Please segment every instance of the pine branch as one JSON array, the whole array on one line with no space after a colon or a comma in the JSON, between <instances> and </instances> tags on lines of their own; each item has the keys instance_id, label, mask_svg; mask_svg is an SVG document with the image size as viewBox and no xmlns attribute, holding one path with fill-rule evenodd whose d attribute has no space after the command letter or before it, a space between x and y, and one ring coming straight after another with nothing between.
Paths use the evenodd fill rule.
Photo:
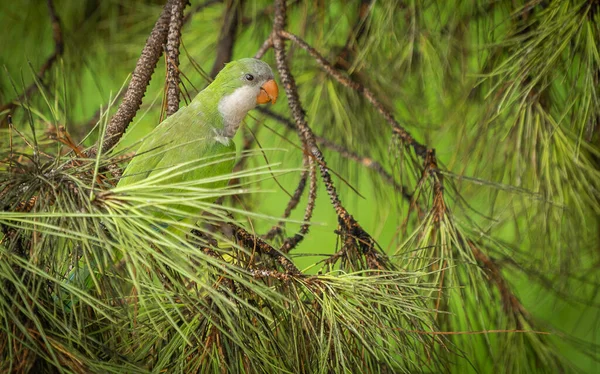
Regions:
<instances>
[{"instance_id":1,"label":"pine branch","mask_svg":"<svg viewBox=\"0 0 600 374\"><path fill-rule=\"evenodd\" d=\"M296 188L283 213L282 218L285 219L289 218L291 213L297 206L304 191L306 187L306 183L308 179L309 172L308 170L304 170L301 175L300 179ZM276 236L282 233L285 222L282 220L272 227L266 234L262 235L263 238L267 240L272 240Z\"/></svg>"},{"instance_id":2,"label":"pine branch","mask_svg":"<svg viewBox=\"0 0 600 374\"><path fill-rule=\"evenodd\" d=\"M399 184L395 179L379 162L368 156L363 156L324 137L315 135L315 139L317 143L325 148L333 151L345 158L356 162L367 168L372 170L381 176L383 180L394 187L396 191L400 191L404 199L411 203L412 195L409 191L408 187ZM267 108L259 107L256 109L260 112L284 125L289 129L293 131L297 131L296 125L289 119Z\"/></svg>"},{"instance_id":3,"label":"pine branch","mask_svg":"<svg viewBox=\"0 0 600 374\"><path fill-rule=\"evenodd\" d=\"M167 117L178 111L180 98L179 99L180 91L179 86L180 82L179 73L179 49L181 34L181 29L183 25L183 12L188 0L174 0L172 3L166 47L167 63Z\"/></svg>"},{"instance_id":4,"label":"pine branch","mask_svg":"<svg viewBox=\"0 0 600 374\"><path fill-rule=\"evenodd\" d=\"M310 221L315 207L317 188L317 181L316 166L314 160L310 157L304 157L305 165L308 169L310 180L307 203L303 219L304 223L302 224L297 234L285 239L280 249L284 253L288 253L300 243L308 233L310 226ZM297 188L296 192L288 204L284 213L284 218L288 218L292 209L297 205L296 198L299 188ZM303 184L303 180L301 180L300 184Z\"/></svg>"},{"instance_id":5,"label":"pine branch","mask_svg":"<svg viewBox=\"0 0 600 374\"><path fill-rule=\"evenodd\" d=\"M235 238L240 241L244 248L251 251L256 250L262 254L267 255L277 261L290 275L299 276L302 274L298 268L283 254L257 236L250 233L238 225L230 224L232 230Z\"/></svg>"},{"instance_id":6,"label":"pine branch","mask_svg":"<svg viewBox=\"0 0 600 374\"><path fill-rule=\"evenodd\" d=\"M423 159L424 169L428 169L432 175L437 174L437 161L434 149L429 149L425 146L414 139L414 137L397 122L393 116L377 98L373 92L361 84L343 75L330 64L322 55L300 38L282 29L278 32L282 37L292 41L308 52L321 66L323 70L343 85L357 92L366 98L391 126L393 133L400 137L404 143L412 147L416 155ZM442 175L438 175L433 181L434 187L443 193ZM401 190L406 191L403 187Z\"/></svg>"},{"instance_id":7,"label":"pine branch","mask_svg":"<svg viewBox=\"0 0 600 374\"><path fill-rule=\"evenodd\" d=\"M338 217L338 222L341 227L339 233L348 239L348 245L352 240L352 248L357 244L361 253L368 257L368 266L375 268L386 268L389 264L383 254L378 253L375 242L372 238L349 213L342 204L328 169L325 159L316 142L314 134L306 122L304 110L300 101L295 80L287 64L286 54L284 41L282 36L286 34L284 30L287 16L285 0L275 0L275 16L272 35L275 52L275 57L278 71L288 99L288 104L296 124L298 134L302 140L305 151L318 163L321 175L327 192Z\"/></svg>"},{"instance_id":8,"label":"pine branch","mask_svg":"<svg viewBox=\"0 0 600 374\"><path fill-rule=\"evenodd\" d=\"M102 152L105 153L114 147L120 140L128 126L132 121L140 107L147 87L163 50L163 44L166 42L171 18L171 11L173 4L180 0L169 0L155 24L138 60L122 102L107 127L105 137L102 143ZM96 146L87 151L87 156L91 158L95 157L98 151Z\"/></svg>"},{"instance_id":9,"label":"pine branch","mask_svg":"<svg viewBox=\"0 0 600 374\"><path fill-rule=\"evenodd\" d=\"M273 47L273 41L271 37L270 37L266 39L261 46L254 56L254 58L259 59L261 59L268 50Z\"/></svg>"},{"instance_id":10,"label":"pine branch","mask_svg":"<svg viewBox=\"0 0 600 374\"><path fill-rule=\"evenodd\" d=\"M282 29L277 32L281 38L288 39L306 51L317 61L324 71L334 78L343 85L357 92L366 98L391 126L394 133L400 137L404 143L412 147L417 155L423 159L426 159L427 147L415 140L412 135L399 124L393 116L377 98L373 92L361 84L354 81L350 78L344 76L329 63L320 53L299 37Z\"/></svg>"}]
</instances>

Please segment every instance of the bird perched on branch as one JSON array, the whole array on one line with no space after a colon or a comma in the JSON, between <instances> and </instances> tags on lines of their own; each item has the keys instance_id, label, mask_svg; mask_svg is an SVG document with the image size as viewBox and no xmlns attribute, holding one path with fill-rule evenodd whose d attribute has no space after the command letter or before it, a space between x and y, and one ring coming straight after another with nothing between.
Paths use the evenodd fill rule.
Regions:
<instances>
[{"instance_id":1,"label":"bird perched on branch","mask_svg":"<svg viewBox=\"0 0 600 374\"><path fill-rule=\"evenodd\" d=\"M275 103L278 95L278 87L274 80L274 75L269 65L258 59L246 58L228 63L219 73L213 82L196 96L189 105L180 109L157 126L143 141L136 155L130 162L117 186L122 192L139 188L137 196L160 196L165 198L148 200L147 204L152 205L152 201L161 201L159 206L152 206L151 213L158 221L151 224L159 232L157 225L179 237L185 236L190 230L190 225L181 225L195 222L203 209L197 201L214 202L219 189L226 186L235 161L235 145L232 140L246 114L258 104ZM82 284L85 289L93 288L95 281L89 274L96 267L94 263L86 265L83 257L78 265L66 275L67 285ZM61 299L66 311L72 309L75 298L67 291L62 298L55 294L57 300ZM115 256L120 261L121 253ZM168 224L169 221L179 225Z\"/></svg>"},{"instance_id":2,"label":"bird perched on branch","mask_svg":"<svg viewBox=\"0 0 600 374\"><path fill-rule=\"evenodd\" d=\"M226 187L228 180L222 176L232 172L235 159L235 145L232 140L246 114L258 104L275 103L278 95L278 87L274 80L273 72L268 64L260 60L252 58L246 58L228 63L219 73L213 82L196 96L189 105L180 109L157 126L142 143L136 155L128 165L117 187L125 187L145 180L168 187L176 184L180 187L188 182L206 180L202 187L208 190ZM184 204L170 204L164 209L156 209L152 214L158 218L169 218L179 220L178 213L199 214L192 206Z\"/></svg>"}]
</instances>

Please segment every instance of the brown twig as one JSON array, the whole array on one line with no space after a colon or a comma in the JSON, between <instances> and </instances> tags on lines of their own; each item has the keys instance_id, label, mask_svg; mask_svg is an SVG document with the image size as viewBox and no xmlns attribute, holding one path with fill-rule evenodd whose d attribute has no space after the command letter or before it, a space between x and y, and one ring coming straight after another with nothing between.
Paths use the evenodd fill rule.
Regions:
<instances>
[{"instance_id":1,"label":"brown twig","mask_svg":"<svg viewBox=\"0 0 600 374\"><path fill-rule=\"evenodd\" d=\"M328 139L317 135L315 135L315 139L318 144L339 154L343 157L354 161L376 172L382 177L384 181L393 186L396 190L401 192L403 198L410 202L412 198L412 194L408 192L408 187L399 184L391 174L387 172L383 166L377 161L369 157L360 155L340 145L335 143ZM292 121L285 117L268 109L269 108L258 107L257 110L269 117L283 124L290 130L296 131L296 126Z\"/></svg>"},{"instance_id":2,"label":"brown twig","mask_svg":"<svg viewBox=\"0 0 600 374\"><path fill-rule=\"evenodd\" d=\"M373 269L389 269L394 266L389 262L387 257L375 249L375 241L364 230L351 227L350 229L337 230L336 233L343 238L342 248L338 251L322 261L324 265L330 268L337 262L341 260L341 265L342 269L361 270L366 268ZM364 262L361 255L364 255Z\"/></svg>"},{"instance_id":3,"label":"brown twig","mask_svg":"<svg viewBox=\"0 0 600 374\"><path fill-rule=\"evenodd\" d=\"M43 84L45 75L64 52L64 44L61 23L52 0L47 0L47 5L51 22L52 32L54 43L54 51L52 53L41 67L37 75L38 82ZM24 101L25 97L30 97L38 88L38 86L34 81L25 91L14 100L11 101L0 106L0 113L5 111L12 112L18 105L18 103Z\"/></svg>"},{"instance_id":4,"label":"brown twig","mask_svg":"<svg viewBox=\"0 0 600 374\"><path fill-rule=\"evenodd\" d=\"M307 158L309 170L310 183L309 186L307 202L303 219L304 222L301 226L299 232L292 237L286 239L281 249L284 253L287 253L294 249L305 236L308 232L310 225L309 223L312 217L312 215L316 203L317 189L317 182L316 165L313 159L309 157Z\"/></svg>"},{"instance_id":5,"label":"brown twig","mask_svg":"<svg viewBox=\"0 0 600 374\"><path fill-rule=\"evenodd\" d=\"M261 59L268 50L273 47L273 42L271 37L270 37L266 39L261 46L254 56L254 58L259 59Z\"/></svg>"},{"instance_id":6,"label":"brown twig","mask_svg":"<svg viewBox=\"0 0 600 374\"><path fill-rule=\"evenodd\" d=\"M523 328L522 323L519 317L522 317L529 322L529 314L520 302L518 298L514 295L508 283L502 274L500 269L493 260L478 248L471 240L466 240L475 258L481 267L489 276L488 281L492 284L496 286L500 294L504 311L508 314L514 317L517 328L522 329Z\"/></svg>"},{"instance_id":7,"label":"brown twig","mask_svg":"<svg viewBox=\"0 0 600 374\"><path fill-rule=\"evenodd\" d=\"M331 201L335 209L338 216L344 221L349 215L340 200L325 161L324 157L316 143L315 137L306 120L304 110L301 105L295 80L290 71L287 62L284 41L280 35L285 25L286 19L286 8L285 1L281 0L277 0L275 4L275 14L273 38L277 68L288 99L288 103L293 117L296 124L296 129L303 143L305 150L320 163L320 168L321 174Z\"/></svg>"},{"instance_id":8,"label":"brown twig","mask_svg":"<svg viewBox=\"0 0 600 374\"><path fill-rule=\"evenodd\" d=\"M232 57L234 44L238 25L238 16L241 11L243 4L243 0L229 0L226 5L222 27L220 33L215 62L214 63L209 75L214 79L220 70L223 68L224 64L230 61Z\"/></svg>"},{"instance_id":9,"label":"brown twig","mask_svg":"<svg viewBox=\"0 0 600 374\"><path fill-rule=\"evenodd\" d=\"M290 275L301 275L300 270L283 254L257 236L250 233L238 225L230 224L232 230L235 238L240 241L243 247L248 249L257 250L257 252L268 256L277 261Z\"/></svg>"},{"instance_id":10,"label":"brown twig","mask_svg":"<svg viewBox=\"0 0 600 374\"><path fill-rule=\"evenodd\" d=\"M171 10L173 3L179 0L169 0L165 6L152 31L146 43L138 60L122 102L107 127L105 137L102 144L101 152L106 152L116 145L135 116L141 105L147 87L163 50L163 44L166 42L171 18ZM88 157L93 157L98 153L97 145L88 151Z\"/></svg>"},{"instance_id":11,"label":"brown twig","mask_svg":"<svg viewBox=\"0 0 600 374\"><path fill-rule=\"evenodd\" d=\"M366 98L391 126L394 133L400 137L404 143L412 147L417 155L423 159L426 158L428 148L414 139L411 134L400 125L395 119L391 113L377 98L373 92L361 84L345 76L332 66L320 53L299 37L282 29L278 31L278 35L293 42L309 53L329 75L336 79L341 84L357 92Z\"/></svg>"},{"instance_id":12,"label":"brown twig","mask_svg":"<svg viewBox=\"0 0 600 374\"><path fill-rule=\"evenodd\" d=\"M284 30L286 19L286 0L275 0L275 15L272 35L275 52L275 58L279 74L288 99L288 104L296 125L297 132L302 141L305 151L318 164L323 181L331 202L337 214L340 227L339 233L347 238L351 238L353 245L358 247L361 253L367 257L368 266L375 268L383 268L389 265L384 256L377 251L375 241L359 224L341 203L324 157L316 142L315 137L305 118L305 114L300 101L295 80L288 67L284 41L283 37L287 34Z\"/></svg>"},{"instance_id":13,"label":"brown twig","mask_svg":"<svg viewBox=\"0 0 600 374\"><path fill-rule=\"evenodd\" d=\"M305 157L305 166L308 166L310 181L307 202L303 219L304 222L297 233L292 236L285 239L280 249L284 253L288 253L300 243L308 232L310 227L310 223L316 202L317 184L316 164L313 159L309 157ZM286 208L284 215L285 218L289 217L291 210ZM291 206L288 203L288 208ZM292 203L293 199L289 201Z\"/></svg>"},{"instance_id":14,"label":"brown twig","mask_svg":"<svg viewBox=\"0 0 600 374\"><path fill-rule=\"evenodd\" d=\"M282 220L284 219L288 219L291 213L297 206L304 191L306 187L306 183L308 179L308 170L304 170L301 175L300 179L296 188L283 213L281 222L280 221L270 229L267 233L261 236L266 240L271 240L282 232L282 228L286 222Z\"/></svg>"},{"instance_id":15,"label":"brown twig","mask_svg":"<svg viewBox=\"0 0 600 374\"><path fill-rule=\"evenodd\" d=\"M289 273L285 273L279 272L275 270L265 269L251 269L250 274L256 279L271 278L276 279L280 281L289 281L291 277Z\"/></svg>"},{"instance_id":16,"label":"brown twig","mask_svg":"<svg viewBox=\"0 0 600 374\"><path fill-rule=\"evenodd\" d=\"M166 44L167 66L167 117L178 111L180 98L180 91L179 86L180 82L178 66L179 66L179 49L181 34L181 30L183 23L183 11L188 1L180 0L173 0L172 5Z\"/></svg>"}]
</instances>

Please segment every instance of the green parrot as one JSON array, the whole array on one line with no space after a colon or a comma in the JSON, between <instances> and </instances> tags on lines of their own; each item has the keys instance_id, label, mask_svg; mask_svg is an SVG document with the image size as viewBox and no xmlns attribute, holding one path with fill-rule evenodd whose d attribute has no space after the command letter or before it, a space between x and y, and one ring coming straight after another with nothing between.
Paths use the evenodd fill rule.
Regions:
<instances>
[{"instance_id":1,"label":"green parrot","mask_svg":"<svg viewBox=\"0 0 600 374\"><path fill-rule=\"evenodd\" d=\"M158 175L162 172L174 170L172 174L160 180L160 184L165 186L164 191L168 194L170 185L188 181L203 180L228 174L232 172L235 154L235 145L232 140L246 114L258 104L275 103L278 95L278 87L274 80L273 72L268 64L260 60L252 58L246 58L228 63L219 73L213 82L196 96L189 105L180 109L157 126L142 143L135 157L131 160L116 188L122 188ZM154 217L194 223L201 211L194 211L189 205L173 204L168 206L167 212L158 208L151 211ZM85 288L93 288L93 280L90 276L89 267L84 265L81 258L81 264L67 275L67 283L83 284ZM227 183L226 177L203 184L206 189L215 189L225 187ZM161 226L178 237L184 237L188 232L171 227ZM66 309L70 311L72 299L68 298L62 301ZM190 167L176 168L180 164L191 163Z\"/></svg>"},{"instance_id":2,"label":"green parrot","mask_svg":"<svg viewBox=\"0 0 600 374\"><path fill-rule=\"evenodd\" d=\"M181 172L176 168L174 174L159 182L167 187L172 184L205 179L224 175L232 172L235 154L235 145L232 140L246 114L258 104L275 103L278 95L278 87L274 80L273 72L268 64L260 60L252 58L244 58L227 64L219 73L213 82L196 96L189 105L180 109L157 126L142 143L135 157L131 160L117 186L124 187L156 175L169 169L187 162L193 164ZM189 206L174 204L168 208L184 213L188 216L196 216L201 212L193 211ZM228 180L221 179L202 186L208 189L215 189L225 187ZM181 217L156 209L151 213L158 218L182 219ZM192 160L200 160L197 164Z\"/></svg>"}]
</instances>

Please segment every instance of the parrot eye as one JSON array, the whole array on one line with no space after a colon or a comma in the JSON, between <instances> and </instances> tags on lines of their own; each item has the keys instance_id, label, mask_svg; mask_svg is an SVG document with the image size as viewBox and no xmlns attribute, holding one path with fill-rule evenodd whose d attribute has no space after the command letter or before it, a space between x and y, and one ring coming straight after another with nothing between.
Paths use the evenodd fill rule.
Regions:
<instances>
[{"instance_id":1,"label":"parrot eye","mask_svg":"<svg viewBox=\"0 0 600 374\"><path fill-rule=\"evenodd\" d=\"M245 77L246 80L250 81L254 80L254 76L250 74L246 74Z\"/></svg>"}]
</instances>

